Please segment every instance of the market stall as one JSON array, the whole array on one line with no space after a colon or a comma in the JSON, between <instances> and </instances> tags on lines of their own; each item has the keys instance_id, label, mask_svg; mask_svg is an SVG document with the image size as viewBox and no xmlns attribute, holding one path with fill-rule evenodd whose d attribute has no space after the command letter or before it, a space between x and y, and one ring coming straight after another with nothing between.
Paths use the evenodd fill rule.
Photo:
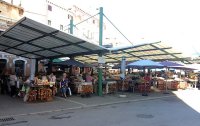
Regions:
<instances>
[{"instance_id":1,"label":"market stall","mask_svg":"<svg viewBox=\"0 0 200 126\"><path fill-rule=\"evenodd\" d=\"M28 93L28 102L44 101L51 101L53 100L53 96L55 96L56 92L55 82L48 82L48 80L42 80L38 79L38 83L36 83L30 86L30 91Z\"/></svg>"}]
</instances>

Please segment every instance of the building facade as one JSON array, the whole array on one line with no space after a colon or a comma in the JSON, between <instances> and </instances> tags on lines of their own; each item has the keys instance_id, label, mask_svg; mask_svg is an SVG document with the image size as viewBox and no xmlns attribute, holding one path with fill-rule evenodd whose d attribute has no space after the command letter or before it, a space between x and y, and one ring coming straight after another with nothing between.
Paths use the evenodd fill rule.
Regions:
<instances>
[{"instance_id":1,"label":"building facade","mask_svg":"<svg viewBox=\"0 0 200 126\"><path fill-rule=\"evenodd\" d=\"M17 75L22 76L28 76L30 75L30 71L31 61L32 60L20 57L10 54L4 52L0 52L0 74L5 73L10 74L10 73L15 71ZM11 26L23 17L23 14L24 10L22 7L14 5L11 3L10 3L0 0L0 31L2 32L9 28ZM3 51L2 49L1 51Z\"/></svg>"},{"instance_id":2,"label":"building facade","mask_svg":"<svg viewBox=\"0 0 200 126\"><path fill-rule=\"evenodd\" d=\"M0 0L0 31L4 31L11 26L23 16L23 12L24 12L23 8L22 8L18 6L13 5L2 0Z\"/></svg>"},{"instance_id":3,"label":"building facade","mask_svg":"<svg viewBox=\"0 0 200 126\"><path fill-rule=\"evenodd\" d=\"M90 19L87 19L93 15L91 15L75 5L62 5L56 1L54 0L39 0L40 3L34 0L35 1L23 1L21 4L25 11L24 12L24 16L28 17L39 22L64 32L69 33L70 24L70 20L73 19L73 24L75 25L81 22L84 22L74 27L74 32L72 33L76 36L89 40L94 43L98 45L99 33L99 19L98 15ZM104 22L104 33L106 30L106 25ZM29 7L30 4L34 6ZM37 6L37 9L34 7Z\"/></svg>"},{"instance_id":4,"label":"building facade","mask_svg":"<svg viewBox=\"0 0 200 126\"><path fill-rule=\"evenodd\" d=\"M96 44L100 44L98 43L99 37L99 15L93 16L95 17L90 18L92 15L86 12L80 8L74 5L63 5L59 3L55 0L36 0L32 1L26 0L7 0L3 1L1 0L0 3L1 8L0 9L0 23L2 31L4 31L12 25L21 18L25 16L29 18L49 26L59 30L63 32L69 33L69 28L70 20L73 19L73 21L76 26L74 26L74 35L84 39L86 39ZM25 58L9 55L11 54L1 52L0 55L0 59L2 59L2 66L5 66L4 64L6 60L7 66L6 64L6 70L11 71L15 70L16 72L20 71L20 74L28 76L33 74L34 72L33 68L34 69L33 65L34 61ZM103 24L104 34L106 33L106 25L105 23ZM104 40L104 42L108 41L109 40ZM96 13L98 13L98 10L96 10ZM80 24L77 24L81 22L84 22ZM39 69L41 69L40 66ZM108 43L103 43L106 44ZM32 70L29 69L31 68Z\"/></svg>"}]
</instances>

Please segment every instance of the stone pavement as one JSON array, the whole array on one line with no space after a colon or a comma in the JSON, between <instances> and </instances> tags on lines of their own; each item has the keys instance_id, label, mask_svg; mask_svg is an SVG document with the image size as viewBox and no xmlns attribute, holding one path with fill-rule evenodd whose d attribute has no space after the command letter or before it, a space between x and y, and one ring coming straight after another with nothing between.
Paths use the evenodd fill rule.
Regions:
<instances>
[{"instance_id":1,"label":"stone pavement","mask_svg":"<svg viewBox=\"0 0 200 126\"><path fill-rule=\"evenodd\" d=\"M121 98L118 96L122 93L112 94L105 95L101 97L93 95L90 97L83 98L79 96L73 96L66 99L59 97L55 97L53 101L49 102L31 103L25 103L24 104L23 99L17 98L12 98L8 96L6 96L0 95L0 117L22 116L38 114L46 113L51 112L56 112L73 109L79 109L91 107L108 105L113 104L117 104L129 102L136 102L146 100L151 100L166 97L175 97L174 93L170 92L169 94L164 94L160 92L155 92L153 93L149 93L149 96L142 96L141 93L123 93L127 95L127 97L125 98Z\"/></svg>"}]
</instances>

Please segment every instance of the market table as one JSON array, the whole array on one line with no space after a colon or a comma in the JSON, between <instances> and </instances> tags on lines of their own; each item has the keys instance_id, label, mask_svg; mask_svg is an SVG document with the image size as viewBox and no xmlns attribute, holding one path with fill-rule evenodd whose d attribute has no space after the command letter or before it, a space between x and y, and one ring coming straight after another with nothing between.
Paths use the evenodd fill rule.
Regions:
<instances>
[{"instance_id":1,"label":"market table","mask_svg":"<svg viewBox=\"0 0 200 126\"><path fill-rule=\"evenodd\" d=\"M105 86L103 86L103 90L104 94L115 93L117 90L117 81L106 81Z\"/></svg>"},{"instance_id":2,"label":"market table","mask_svg":"<svg viewBox=\"0 0 200 126\"><path fill-rule=\"evenodd\" d=\"M77 93L83 95L88 94L92 94L93 92L93 87L92 82L74 82Z\"/></svg>"},{"instance_id":3,"label":"market table","mask_svg":"<svg viewBox=\"0 0 200 126\"><path fill-rule=\"evenodd\" d=\"M42 101L51 101L53 100L53 96L55 93L55 91L54 84L47 83L49 84L41 84L31 85L30 88L28 100L30 102L39 100Z\"/></svg>"}]
</instances>

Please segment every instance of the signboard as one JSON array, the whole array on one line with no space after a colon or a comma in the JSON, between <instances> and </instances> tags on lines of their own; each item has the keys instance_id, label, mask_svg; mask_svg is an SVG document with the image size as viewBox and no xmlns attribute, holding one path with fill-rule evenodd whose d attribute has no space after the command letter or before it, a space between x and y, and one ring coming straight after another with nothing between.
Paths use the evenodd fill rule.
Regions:
<instances>
[{"instance_id":1,"label":"signboard","mask_svg":"<svg viewBox=\"0 0 200 126\"><path fill-rule=\"evenodd\" d=\"M98 63L103 64L105 64L105 57L103 55L102 57L98 57Z\"/></svg>"}]
</instances>

